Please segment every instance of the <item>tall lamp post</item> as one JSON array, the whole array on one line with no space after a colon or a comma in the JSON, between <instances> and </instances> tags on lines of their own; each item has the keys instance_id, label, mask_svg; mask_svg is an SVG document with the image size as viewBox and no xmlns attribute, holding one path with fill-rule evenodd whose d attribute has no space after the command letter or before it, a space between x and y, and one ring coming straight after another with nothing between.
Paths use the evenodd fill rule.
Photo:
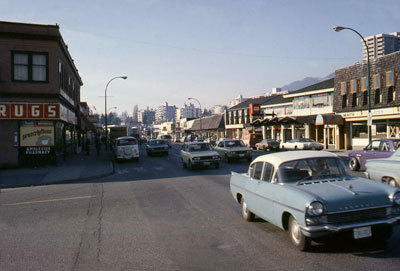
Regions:
<instances>
[{"instance_id":1,"label":"tall lamp post","mask_svg":"<svg viewBox=\"0 0 400 271\"><path fill-rule=\"evenodd\" d=\"M198 99L194 98L188 98L188 100L194 100L198 102L200 107L200 135L202 138L202 114L201 105Z\"/></svg>"},{"instance_id":2,"label":"tall lamp post","mask_svg":"<svg viewBox=\"0 0 400 271\"><path fill-rule=\"evenodd\" d=\"M345 29L350 30L354 32L360 36L363 41L367 51L367 79L368 85L367 90L368 102L367 100L368 108L368 117L367 121L368 133L368 139L370 144L372 140L371 128L372 124L371 104L371 100L370 79L370 62L369 51L367 43L363 36L357 31L349 27L337 26L336 25L333 29L337 32L338 32Z\"/></svg>"},{"instance_id":3,"label":"tall lamp post","mask_svg":"<svg viewBox=\"0 0 400 271\"><path fill-rule=\"evenodd\" d=\"M107 84L105 90L105 137L106 141L105 150L107 151L108 140L108 136L107 121L107 89L109 84L115 79L120 78L126 80L127 78L127 76L119 76L112 78Z\"/></svg>"}]
</instances>

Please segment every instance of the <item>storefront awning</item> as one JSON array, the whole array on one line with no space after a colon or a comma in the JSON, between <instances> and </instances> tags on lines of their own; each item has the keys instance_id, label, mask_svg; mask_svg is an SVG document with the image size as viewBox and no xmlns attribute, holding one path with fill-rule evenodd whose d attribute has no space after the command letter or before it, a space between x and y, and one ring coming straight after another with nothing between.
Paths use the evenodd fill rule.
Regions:
<instances>
[{"instance_id":1,"label":"storefront awning","mask_svg":"<svg viewBox=\"0 0 400 271\"><path fill-rule=\"evenodd\" d=\"M80 112L80 115L79 113L81 120L83 120L86 125L88 130L91 130L95 132L96 130L95 126L93 124L85 115Z\"/></svg>"},{"instance_id":2,"label":"storefront awning","mask_svg":"<svg viewBox=\"0 0 400 271\"><path fill-rule=\"evenodd\" d=\"M296 119L298 123L303 124L314 124L316 120L317 115L312 115L308 116L297 116Z\"/></svg>"},{"instance_id":3,"label":"storefront awning","mask_svg":"<svg viewBox=\"0 0 400 271\"><path fill-rule=\"evenodd\" d=\"M318 115L316 118L315 124L317 125L334 124L338 125L342 125L344 124L344 120L342 116L341 115L331 114L326 114L324 115Z\"/></svg>"},{"instance_id":4,"label":"storefront awning","mask_svg":"<svg viewBox=\"0 0 400 271\"><path fill-rule=\"evenodd\" d=\"M295 117L282 117L280 118L276 117L270 118L268 117L261 120L259 119L256 120L251 123L249 123L253 126L272 126L279 125L296 124L298 123Z\"/></svg>"}]
</instances>

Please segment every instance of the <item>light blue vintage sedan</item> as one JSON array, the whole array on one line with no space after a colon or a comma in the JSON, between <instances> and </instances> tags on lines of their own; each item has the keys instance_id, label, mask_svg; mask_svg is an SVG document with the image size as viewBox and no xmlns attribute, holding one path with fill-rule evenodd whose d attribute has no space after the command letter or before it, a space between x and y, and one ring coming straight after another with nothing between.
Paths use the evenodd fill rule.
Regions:
<instances>
[{"instance_id":1,"label":"light blue vintage sedan","mask_svg":"<svg viewBox=\"0 0 400 271\"><path fill-rule=\"evenodd\" d=\"M400 147L388 158L376 159L366 161L366 176L371 179L377 181L389 184L390 186L400 187Z\"/></svg>"},{"instance_id":2,"label":"light blue vintage sedan","mask_svg":"<svg viewBox=\"0 0 400 271\"><path fill-rule=\"evenodd\" d=\"M242 216L248 221L252 221L255 215L287 231L293 244L301 250L305 250L309 248L313 239L327 235L345 231L351 232L355 239L366 238L370 237L379 240L387 240L392 235L392 227L400 218L400 189L370 180L349 175L345 166L339 157L329 152L301 151L269 154L259 157L252 162L246 175L232 172L230 183L231 191L235 200L242 205Z\"/></svg>"}]
</instances>

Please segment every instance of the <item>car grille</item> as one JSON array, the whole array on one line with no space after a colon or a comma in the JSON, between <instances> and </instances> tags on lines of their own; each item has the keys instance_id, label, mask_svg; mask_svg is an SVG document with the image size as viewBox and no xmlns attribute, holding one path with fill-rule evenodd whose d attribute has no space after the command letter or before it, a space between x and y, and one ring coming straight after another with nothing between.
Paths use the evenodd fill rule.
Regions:
<instances>
[{"instance_id":1,"label":"car grille","mask_svg":"<svg viewBox=\"0 0 400 271\"><path fill-rule=\"evenodd\" d=\"M154 148L154 150L164 150L164 147L156 147L158 148Z\"/></svg>"},{"instance_id":2,"label":"car grille","mask_svg":"<svg viewBox=\"0 0 400 271\"><path fill-rule=\"evenodd\" d=\"M386 218L386 208L374 208L376 209L372 209L357 211L353 211L340 213L332 214L328 214L328 223L333 224L337 224L348 223L366 221L374 219Z\"/></svg>"},{"instance_id":3,"label":"car grille","mask_svg":"<svg viewBox=\"0 0 400 271\"><path fill-rule=\"evenodd\" d=\"M234 153L241 154L245 154L248 152L246 151L237 151Z\"/></svg>"},{"instance_id":4,"label":"car grille","mask_svg":"<svg viewBox=\"0 0 400 271\"><path fill-rule=\"evenodd\" d=\"M199 158L201 159L199 160L210 160L214 158L211 156L204 156Z\"/></svg>"}]
</instances>

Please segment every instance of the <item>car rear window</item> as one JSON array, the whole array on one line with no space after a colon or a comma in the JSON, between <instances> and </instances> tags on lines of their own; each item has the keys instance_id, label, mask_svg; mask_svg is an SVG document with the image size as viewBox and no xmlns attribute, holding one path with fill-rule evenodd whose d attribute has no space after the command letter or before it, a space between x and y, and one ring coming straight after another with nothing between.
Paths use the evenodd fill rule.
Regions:
<instances>
[{"instance_id":1,"label":"car rear window","mask_svg":"<svg viewBox=\"0 0 400 271\"><path fill-rule=\"evenodd\" d=\"M151 140L149 143L149 145L165 145L166 144L164 140Z\"/></svg>"},{"instance_id":2,"label":"car rear window","mask_svg":"<svg viewBox=\"0 0 400 271\"><path fill-rule=\"evenodd\" d=\"M123 139L117 140L117 144L118 146L133 145L137 145L137 143L136 139L132 138L133 139Z\"/></svg>"}]
</instances>

